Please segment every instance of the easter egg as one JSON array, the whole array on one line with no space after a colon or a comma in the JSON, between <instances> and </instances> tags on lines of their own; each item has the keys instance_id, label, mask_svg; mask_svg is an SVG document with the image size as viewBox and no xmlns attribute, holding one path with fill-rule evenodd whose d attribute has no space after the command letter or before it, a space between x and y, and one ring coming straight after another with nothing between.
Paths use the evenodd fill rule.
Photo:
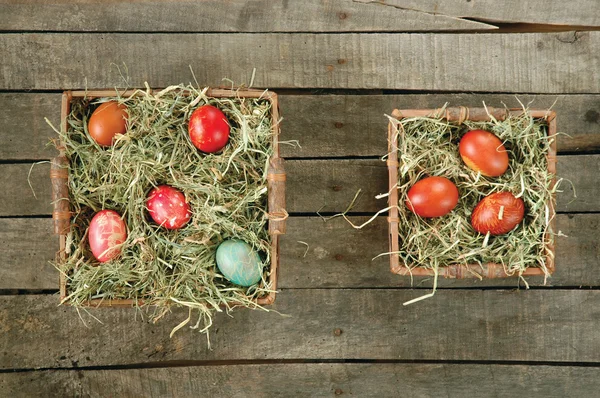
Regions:
<instances>
[{"instance_id":1,"label":"easter egg","mask_svg":"<svg viewBox=\"0 0 600 398\"><path fill-rule=\"evenodd\" d=\"M220 151L227 143L229 139L230 129L227 119L223 112L215 106L209 105L204 105L194 111L191 116L188 127L189 136L194 146L203 152L208 153L212 153Z\"/></svg>"},{"instance_id":2,"label":"easter egg","mask_svg":"<svg viewBox=\"0 0 600 398\"><path fill-rule=\"evenodd\" d=\"M160 225L172 230L181 228L191 219L191 211L189 206L183 193L175 188L167 185L162 185L150 190L146 204L150 215L155 222Z\"/></svg>"},{"instance_id":3,"label":"easter egg","mask_svg":"<svg viewBox=\"0 0 600 398\"><path fill-rule=\"evenodd\" d=\"M406 206L414 213L425 218L441 217L449 213L457 205L459 197L459 193L454 183L446 178L434 176L421 179L411 187L407 194Z\"/></svg>"},{"instance_id":4,"label":"easter egg","mask_svg":"<svg viewBox=\"0 0 600 398\"><path fill-rule=\"evenodd\" d=\"M500 139L490 132L483 130L473 130L466 133L462 138L459 144L459 152L462 159L466 165L474 171L479 171L483 176L494 177L501 176L507 170L509 163L508 153Z\"/></svg>"},{"instance_id":5,"label":"easter egg","mask_svg":"<svg viewBox=\"0 0 600 398\"><path fill-rule=\"evenodd\" d=\"M216 256L216 263L223 276L228 280L235 284L243 286L251 286L257 283L261 280L263 266L260 258L257 252L253 250L249 244L241 240L235 239L230 239L221 243L217 249Z\"/></svg>"},{"instance_id":6,"label":"easter egg","mask_svg":"<svg viewBox=\"0 0 600 398\"><path fill-rule=\"evenodd\" d=\"M127 238L127 229L125 223L117 212L110 210L102 210L94 215L90 223L88 235L88 239L91 251L95 258L101 262L107 262L117 257L121 252L120 247L114 247L123 243Z\"/></svg>"},{"instance_id":7,"label":"easter egg","mask_svg":"<svg viewBox=\"0 0 600 398\"><path fill-rule=\"evenodd\" d=\"M88 131L91 137L101 146L109 146L113 144L114 137L118 134L124 134L126 131L127 108L123 105L115 101L110 101L101 104L93 113L88 124Z\"/></svg>"},{"instance_id":8,"label":"easter egg","mask_svg":"<svg viewBox=\"0 0 600 398\"><path fill-rule=\"evenodd\" d=\"M484 198L477 204L472 213L471 218L471 223L474 229L481 234L501 235L511 231L523 220L525 207L522 198L516 198L511 192L499 192L490 195Z\"/></svg>"}]
</instances>

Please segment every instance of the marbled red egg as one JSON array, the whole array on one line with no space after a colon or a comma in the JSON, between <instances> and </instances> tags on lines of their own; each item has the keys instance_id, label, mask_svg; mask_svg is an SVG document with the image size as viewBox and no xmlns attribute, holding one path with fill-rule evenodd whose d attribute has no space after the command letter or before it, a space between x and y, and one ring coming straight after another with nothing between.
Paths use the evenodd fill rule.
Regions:
<instances>
[{"instance_id":1,"label":"marbled red egg","mask_svg":"<svg viewBox=\"0 0 600 398\"><path fill-rule=\"evenodd\" d=\"M158 224L172 230L181 228L191 219L191 210L183 193L175 188L167 185L162 185L150 190L146 204L152 219Z\"/></svg>"},{"instance_id":2,"label":"marbled red egg","mask_svg":"<svg viewBox=\"0 0 600 398\"><path fill-rule=\"evenodd\" d=\"M499 192L490 195L484 198L477 204L472 213L471 218L471 223L474 229L482 234L501 235L509 232L515 228L524 218L525 207L524 202L521 198L516 198L511 192Z\"/></svg>"},{"instance_id":3,"label":"marbled red egg","mask_svg":"<svg viewBox=\"0 0 600 398\"><path fill-rule=\"evenodd\" d=\"M121 252L120 245L126 241L127 237L127 231L126 224L118 213L112 210L102 210L94 215L90 223L88 235L88 239L91 251L95 258L101 262L107 262L117 257Z\"/></svg>"},{"instance_id":4,"label":"marbled red egg","mask_svg":"<svg viewBox=\"0 0 600 398\"><path fill-rule=\"evenodd\" d=\"M193 145L203 152L208 153L214 153L220 151L227 143L229 139L230 129L226 116L221 110L214 106L210 105L204 105L194 111L191 116L188 127L189 135Z\"/></svg>"}]
</instances>

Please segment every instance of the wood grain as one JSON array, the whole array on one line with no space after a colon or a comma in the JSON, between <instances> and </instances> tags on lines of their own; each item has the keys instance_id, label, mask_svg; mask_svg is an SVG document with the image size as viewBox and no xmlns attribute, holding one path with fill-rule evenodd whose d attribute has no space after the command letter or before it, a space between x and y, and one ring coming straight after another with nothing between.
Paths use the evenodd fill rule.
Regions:
<instances>
[{"instance_id":1,"label":"wood grain","mask_svg":"<svg viewBox=\"0 0 600 398\"><path fill-rule=\"evenodd\" d=\"M292 213L341 212L346 209L359 189L363 192L351 211L357 212L375 212L386 207L385 200L376 200L374 196L388 191L387 170L384 162L377 160L290 160L286 161L287 185L287 212ZM0 191L0 216L47 215L52 213L49 165L45 163L36 165L26 164L0 164L0 184L8 188ZM597 199L600 195L600 186L595 182L600 172L600 155L563 155L558 157L558 176L573 183L565 182L557 196L557 212L594 212L600 210L600 203ZM576 187L577 198L574 198L572 186ZM28 184L28 178L37 197L36 198Z\"/></svg>"},{"instance_id":2,"label":"wood grain","mask_svg":"<svg viewBox=\"0 0 600 398\"><path fill-rule=\"evenodd\" d=\"M37 164L0 164L0 186L6 187L0 191L0 216L50 215L53 208L52 204L50 174L50 166L48 162Z\"/></svg>"},{"instance_id":3,"label":"wood grain","mask_svg":"<svg viewBox=\"0 0 600 398\"><path fill-rule=\"evenodd\" d=\"M433 277L415 277L413 281L408 277L393 275L389 270L389 256L383 256L373 260L377 256L388 251L387 220L381 216L371 224L360 230L354 230L341 218L324 222L319 218L295 218L288 223L288 234L283 237L281 244L281 257L280 287L285 288L377 288L415 287L428 288L433 285ZM600 227L600 214L559 214L556 227L566 236L557 237L556 250L556 270L552 277L547 280L546 286L599 286L600 282L596 267L600 260L600 246L597 241L597 232ZM439 278L438 286L447 288L474 287L492 287L497 286L516 287L524 284L516 278L509 278L489 280L462 280ZM544 277L526 277L527 282L532 286L544 286ZM356 224L366 221L367 217L352 217L351 220ZM308 247L300 242L308 243Z\"/></svg>"},{"instance_id":4,"label":"wood grain","mask_svg":"<svg viewBox=\"0 0 600 398\"><path fill-rule=\"evenodd\" d=\"M571 7L565 7L565 3L560 0L538 0L523 2L517 1L505 2L500 5L495 0L480 0L474 1L448 0L385 0L386 5L391 9L397 9L421 11L430 15L438 15L470 18L489 22L543 24L568 25L576 25L592 27L600 26L600 3L594 0L580 0ZM385 2L376 0L355 0L359 2L381 4Z\"/></svg>"},{"instance_id":5,"label":"wood grain","mask_svg":"<svg viewBox=\"0 0 600 398\"><path fill-rule=\"evenodd\" d=\"M0 246L2 247L3 261L0 267L0 290L26 289L30 290L41 289L58 289L58 271L47 262L53 259L58 247L58 240L52 233L52 220L48 218L41 219L31 218L5 218L0 224Z\"/></svg>"},{"instance_id":6,"label":"wood grain","mask_svg":"<svg viewBox=\"0 0 600 398\"><path fill-rule=\"evenodd\" d=\"M341 212L346 209L359 189L363 190L352 211L356 212L376 212L388 206L385 199L376 200L375 195L388 192L388 179L387 168L384 162L377 160L295 160L286 162L288 174L288 212ZM599 210L600 203L597 199L600 195L597 178L600 173L600 155L588 155L583 156L565 155L558 157L557 173L559 178L566 179L557 195L557 212L594 212ZM574 198L573 186L577 190Z\"/></svg>"},{"instance_id":7,"label":"wood grain","mask_svg":"<svg viewBox=\"0 0 600 398\"><path fill-rule=\"evenodd\" d=\"M439 290L434 298L407 307L400 304L423 294L422 290L312 289L307 290L282 290L271 312L244 310L233 311L233 318L221 313L215 318L211 336L212 351L208 349L206 337L186 327L169 339L170 330L189 315L187 310L176 310L155 325L141 320L140 312L130 308L91 309L90 313L103 322L99 323L82 311L85 326L74 308L57 306L57 295L0 296L0 345L3 349L0 358L0 369L21 369L63 367L108 366L190 360L355 359L423 360L600 362L598 321L600 317L600 290L537 290L523 291L463 290Z\"/></svg>"},{"instance_id":8,"label":"wood grain","mask_svg":"<svg viewBox=\"0 0 600 398\"><path fill-rule=\"evenodd\" d=\"M415 11L368 5L350 0L323 1L319 0L303 0L301 6L285 0L254 0L250 2L239 0L223 2L219 0L187 1L149 1L107 2L99 3L91 0L39 2L22 0L0 4L0 30L51 31L82 31L87 32L102 31L151 32L346 32L381 32L483 30L495 29L494 25L440 15L433 15Z\"/></svg>"},{"instance_id":9,"label":"wood grain","mask_svg":"<svg viewBox=\"0 0 600 398\"><path fill-rule=\"evenodd\" d=\"M56 128L60 128L61 94L15 93L1 93L0 98L0 109L4 109L0 114L0 134L3 144L0 150L0 159L4 160L41 159L49 159L59 154L51 144L51 139L56 139L57 135L43 118L48 118Z\"/></svg>"},{"instance_id":10,"label":"wood grain","mask_svg":"<svg viewBox=\"0 0 600 398\"><path fill-rule=\"evenodd\" d=\"M599 93L600 86L600 32L505 34L176 34L47 34L29 33L0 35L0 53L5 54L0 70L0 89L35 89L102 88L125 84L115 65L120 65L123 73L129 73L129 86L140 87L147 81L152 86L159 87L193 80L189 68L193 67L198 81L212 86L226 84L221 79L226 76L239 84L250 82L252 71L256 67L255 87L397 89L461 91L556 93Z\"/></svg>"},{"instance_id":11,"label":"wood grain","mask_svg":"<svg viewBox=\"0 0 600 398\"><path fill-rule=\"evenodd\" d=\"M451 106L482 106L485 101L486 106L499 107L505 105L512 108L521 106L517 99L535 109L554 109L557 113L557 130L565 134L558 137L558 152L591 152L600 150L600 96L588 95L527 95L495 94L465 94L346 95L300 96L280 96L283 119L282 125L283 139L298 140L302 148L282 147L283 156L305 157L320 156L381 156L387 151L387 119L383 114L391 114L393 109L425 109L438 108L447 103Z\"/></svg>"},{"instance_id":12,"label":"wood grain","mask_svg":"<svg viewBox=\"0 0 600 398\"><path fill-rule=\"evenodd\" d=\"M400 277L389 272L389 258L385 256L372 260L375 256L388 250L386 217L380 217L359 231L352 228L341 217L325 222L317 217L293 217L288 220L288 233L281 237L279 287L285 289L344 288L402 288L411 287L428 288L432 286L433 278L415 278L412 284L409 277ZM0 269L0 289L8 290L21 289L58 289L58 272L49 264L58 248L57 240L52 233L51 219L14 218L0 223L0 243L4 248L5 263ZM559 214L556 227L566 236L557 237L556 261L558 265L556 272L547 282L547 286L600 286L600 276L595 268L600 261L600 246L597 241L597 232L600 228L600 214ZM439 279L438 286L448 288L475 287L518 287L519 281L514 278L479 281L475 279L467 280ZM543 278L528 277L527 282L532 286L544 286ZM351 217L352 222L358 224L366 221L368 217Z\"/></svg>"},{"instance_id":13,"label":"wood grain","mask_svg":"<svg viewBox=\"0 0 600 398\"><path fill-rule=\"evenodd\" d=\"M287 397L294 396L316 397L347 396L367 397L372 396L386 397L403 396L418 398L427 398L439 395L442 390L447 398L477 397L484 398L509 398L520 396L547 398L580 397L593 396L600 387L600 369L593 367L511 365L435 364L404 364L392 363L352 364L266 364L114 370L51 370L17 373L0 373L0 390L7 396L60 396L113 397L168 396L178 397L219 396Z\"/></svg>"},{"instance_id":14,"label":"wood grain","mask_svg":"<svg viewBox=\"0 0 600 398\"><path fill-rule=\"evenodd\" d=\"M279 95L283 118L282 125L282 140L299 140L301 148L282 145L281 152L284 157L311 157L378 156L383 155L387 147L386 137L387 121L384 115L395 108L437 108L447 103L454 106L481 106L483 102L492 107L520 107L515 95L503 94L464 94L388 95ZM3 144L0 148L0 160L49 159L58 153L48 144L57 134L43 121L46 116L58 128L60 117L60 94L36 93L0 93L0 109L6 109L0 115L0 135L3 139ZM558 139L558 152L584 153L600 151L600 95L518 95L519 99L525 104L531 103L531 108L548 109L556 102L553 108L557 113L558 131L565 134Z\"/></svg>"}]
</instances>

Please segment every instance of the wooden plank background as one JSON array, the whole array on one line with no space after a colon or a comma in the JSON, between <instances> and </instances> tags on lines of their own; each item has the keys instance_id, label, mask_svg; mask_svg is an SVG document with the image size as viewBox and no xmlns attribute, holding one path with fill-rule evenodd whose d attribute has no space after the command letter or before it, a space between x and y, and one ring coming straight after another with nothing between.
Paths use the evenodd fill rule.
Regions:
<instances>
[{"instance_id":1,"label":"wooden plank background","mask_svg":"<svg viewBox=\"0 0 600 398\"><path fill-rule=\"evenodd\" d=\"M391 8L416 11L430 15L443 16L466 17L476 20L505 23L522 23L541 24L574 25L590 27L600 27L600 3L594 0L585 0L579 1L571 7L565 7L565 3L560 0L554 0L517 2L512 2L500 4L492 0L465 1L455 0L387 0L383 1L373 0L356 0L361 2L379 4L384 3Z\"/></svg>"},{"instance_id":2,"label":"wooden plank background","mask_svg":"<svg viewBox=\"0 0 600 398\"><path fill-rule=\"evenodd\" d=\"M600 227L600 3L594 0L517 2L412 0L203 1L128 1L124 2L0 0L0 186L0 245L4 259L0 271L0 396L414 396L553 397L598 395L600 288L598 231ZM109 308L78 311L58 305L57 272L49 263L59 245L52 234L48 160L56 153L49 143L55 135L43 117L58 125L62 89L142 86L146 81L155 88L192 80L191 67L201 85L226 85L224 77L248 84L255 68L254 87L269 87L281 93L282 139L300 143L281 147L288 173L288 234L281 239L280 294L270 312L242 310L216 316L209 350L205 336L185 328L169 339L171 328L188 315L179 308L156 325L148 322L145 311ZM520 107L519 101L534 108L554 108L558 115L558 176L565 179L558 197L556 272L551 279L528 278L529 291L516 279L484 280L441 280L435 297L405 308L401 303L429 292L433 279L400 277L389 272L387 258L372 258L388 249L385 214L361 230L354 230L340 217L325 222L316 212L329 215L343 211L360 188L363 192L349 219L360 224L387 204L374 196L387 190L387 170L380 158L386 151L386 117L395 108L430 108L450 105Z\"/></svg>"},{"instance_id":3,"label":"wooden plank background","mask_svg":"<svg viewBox=\"0 0 600 398\"><path fill-rule=\"evenodd\" d=\"M287 160L286 171L289 177L288 185L287 208L290 213L342 212L346 209L359 189L363 192L352 210L356 212L369 212L374 213L387 206L385 199L376 200L375 195L388 192L388 178L385 163L379 160L349 159L330 159L326 160ZM47 200L51 195L51 185L48 177L50 168L47 161L40 164L19 163L15 164L0 164L0 184L12 187L0 192L0 200L6 204L0 209L0 216L51 215L53 205ZM600 186L593 184L600 170L600 155L558 155L558 176L569 181L564 183L561 190L557 195L557 212L593 212L599 210L600 204L597 199L600 194ZM572 186L576 187L576 197L574 196ZM352 178L359 174L363 179Z\"/></svg>"},{"instance_id":4,"label":"wooden plank background","mask_svg":"<svg viewBox=\"0 0 600 398\"><path fill-rule=\"evenodd\" d=\"M191 65L199 82L215 86L224 84L223 77L227 77L238 84L249 84L255 68L254 86L277 88L307 88L404 89L417 90L552 93L600 93L600 53L594 50L600 44L600 32L579 32L510 34L310 34L262 34L181 34L71 33L67 34L45 33L4 34L0 36L0 53L5 54L0 70L0 89L16 90L33 89L39 90L81 88L100 88L123 84L120 73L128 75L127 84L141 88L146 80L156 87L165 87L176 82L192 82ZM469 56L460 55L468 49Z\"/></svg>"},{"instance_id":5,"label":"wooden plank background","mask_svg":"<svg viewBox=\"0 0 600 398\"><path fill-rule=\"evenodd\" d=\"M2 328L0 342L4 348L0 361L0 369L18 369L114 366L176 361L305 360L347 359L360 360L479 361L558 362L599 363L600 359L598 320L600 316L600 294L599 290L549 289L523 291L509 290L439 290L436 298L404 307L402 303L424 294L423 290L389 289L291 289L282 291L270 312L245 310L234 311L232 318L223 313L216 315L210 350L205 336L189 329L168 338L173 326L188 317L188 309L175 310L163 321L153 325L143 318L143 313L126 308L104 308L90 311L102 324L84 312L79 313L68 307L57 307L57 297L50 295L0 296Z\"/></svg>"},{"instance_id":6,"label":"wooden plank background","mask_svg":"<svg viewBox=\"0 0 600 398\"><path fill-rule=\"evenodd\" d=\"M436 396L443 390L446 398L459 398L475 396L483 398L513 398L515 390L529 397L562 398L566 396L584 397L593 395L600 385L597 368L513 365L467 364L401 364L381 363L359 364L322 364L277 364L241 365L162 368L158 369L41 371L11 374L0 374L0 388L11 396L37 394L41 389L53 396L87 396L91 397L188 396L192 390L202 396L232 396L275 397L308 396L312 397L351 396L408 396L416 398L425 398Z\"/></svg>"},{"instance_id":7,"label":"wooden plank background","mask_svg":"<svg viewBox=\"0 0 600 398\"><path fill-rule=\"evenodd\" d=\"M391 95L288 95L284 94L279 96L282 116L282 140L297 140L302 147L282 145L281 155L288 158L380 156L386 151L387 139L380 131L387 129L387 120L383 114L391 114L392 109L425 108L438 108L444 105L481 107L484 103L488 106L517 108L521 107L519 101L533 109L553 109L558 113L557 128L561 135L558 140L558 153L576 153L595 152L600 150L600 95L523 95L501 94L413 94ZM0 116L1 128L8 138L0 148L0 159L15 160L41 160L48 159L57 155L49 141L56 136L43 119L48 118L53 125L59 127L60 94L0 93L0 108L5 110Z\"/></svg>"},{"instance_id":8,"label":"wooden plank background","mask_svg":"<svg viewBox=\"0 0 600 398\"><path fill-rule=\"evenodd\" d=\"M387 251L386 217L380 217L360 231L355 231L341 218L324 222L320 217L291 217L288 223L288 231L281 241L281 258L280 287L284 289L335 288L395 288L406 287L429 288L432 284L432 278L416 278L413 282L408 278L400 278L390 274L387 257L373 258ZM0 242L5 248L5 266L0 269L0 290L28 289L33 290L56 290L58 273L48 262L53 259L58 247L58 240L49 234L52 225L50 218L7 218L0 229ZM585 287L600 286L600 277L596 271L600 255L600 249L597 244L597 232L600 227L600 217L596 214L560 214L557 220L557 227L563 235L557 238L556 260L559 265L554 275L546 281L540 277L528 277L527 281L533 286ZM438 282L441 287L502 287L515 288L523 284L513 278L490 280L466 280L442 279ZM354 223L363 223L368 217L350 217ZM298 242L306 242L308 246ZM22 239L27 234L27 240Z\"/></svg>"},{"instance_id":9,"label":"wooden plank background","mask_svg":"<svg viewBox=\"0 0 600 398\"><path fill-rule=\"evenodd\" d=\"M303 0L301 6L293 2L282 0L254 0L249 2L212 0L194 1L143 1L114 2L108 7L91 0L64 1L41 4L32 0L20 2L19 7L12 4L0 4L0 30L54 31L201 32L328 32L351 31L355 32L412 31L447 31L496 29L493 25L450 16L438 15L397 8L393 9L377 4L372 5L351 1L335 1Z\"/></svg>"}]
</instances>

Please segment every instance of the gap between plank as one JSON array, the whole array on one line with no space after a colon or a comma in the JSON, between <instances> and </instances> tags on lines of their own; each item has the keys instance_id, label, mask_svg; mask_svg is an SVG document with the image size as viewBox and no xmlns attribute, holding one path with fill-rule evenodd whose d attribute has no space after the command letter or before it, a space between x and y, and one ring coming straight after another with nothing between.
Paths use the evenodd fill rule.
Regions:
<instances>
[{"instance_id":1,"label":"gap between plank","mask_svg":"<svg viewBox=\"0 0 600 398\"><path fill-rule=\"evenodd\" d=\"M294 218L311 217L316 218L321 216L324 217L329 217L341 214L341 210L340 212L319 212L318 214L315 212L293 212L289 213L289 218ZM0 219L33 219L37 218L44 219L52 218L52 214L35 214L33 215L4 215L0 216ZM571 212L557 211L556 214L567 215L577 215L600 214L600 211L583 211ZM353 212L351 211L346 213L346 216L352 217L355 216L369 217L375 215L375 212ZM386 213L382 213L379 217L385 217Z\"/></svg>"},{"instance_id":2,"label":"gap between plank","mask_svg":"<svg viewBox=\"0 0 600 398\"><path fill-rule=\"evenodd\" d=\"M376 88L304 88L271 86L265 89L274 91L281 96L303 95L312 96L330 95L349 96L369 96L392 95L425 95L429 94L434 95L454 95L458 94L475 95L511 95L518 96L522 95L563 96L596 96L600 95L598 92L578 92L574 93L554 92L520 92L498 91L475 91L445 90L402 89ZM65 91L70 90L85 90L85 88L79 87L75 88L55 89L12 89L0 88L0 94L61 94ZM145 87L128 87L128 89L134 90L136 89L145 90ZM89 92L96 89L106 89L106 87L100 88L88 87ZM254 87L257 89L266 87Z\"/></svg>"},{"instance_id":3,"label":"gap between plank","mask_svg":"<svg viewBox=\"0 0 600 398\"><path fill-rule=\"evenodd\" d=\"M38 30L24 29L0 30L0 34L93 34L97 35L104 34L127 34L154 35L167 34L190 35L205 34L234 35L243 34L247 35L266 34L307 34L324 35L347 34L446 34L450 35L459 34L475 34L479 33L496 34L535 33L546 33L576 31L600 31L600 26L578 25L567 25L520 22L504 22L474 17L456 17L426 12L413 9L404 9L428 14L484 24L493 27L489 29L453 29L409 30L370 30L366 31L356 30L317 31L313 30L243 31L202 31L154 30L150 31L140 30L135 31L127 30Z\"/></svg>"},{"instance_id":4,"label":"gap between plank","mask_svg":"<svg viewBox=\"0 0 600 398\"><path fill-rule=\"evenodd\" d=\"M39 368L0 369L0 373L19 373L49 371L86 371L109 370L149 369L160 368L191 367L246 365L278 365L301 364L417 364L427 364L436 365L440 364L457 365L498 365L531 366L574 367L589 367L596 368L600 367L600 362L532 361L482 360L401 360L372 359L291 359L257 360L225 360L203 361L186 360L174 361L139 363L123 365L106 366L62 367L51 368L47 367Z\"/></svg>"},{"instance_id":5,"label":"gap between plank","mask_svg":"<svg viewBox=\"0 0 600 398\"><path fill-rule=\"evenodd\" d=\"M529 290L566 291L582 290L589 291L595 291L600 290L600 286L530 286L529 288L519 285L513 286L487 286L439 287L436 289L440 291L501 291L525 291ZM359 286L355 287L306 287L286 288L278 289L279 295L287 291L301 291L324 290L356 291L361 290L386 291L406 291L411 290L418 291L422 290L426 291L430 291L432 287L422 286L395 286L380 287ZM58 289L36 289L32 290L24 289L0 289L0 297L7 296L27 295L31 296L40 295L52 295L60 293ZM517 278L513 278L516 283L520 283ZM398 278L409 278L409 276L401 276Z\"/></svg>"}]
</instances>

